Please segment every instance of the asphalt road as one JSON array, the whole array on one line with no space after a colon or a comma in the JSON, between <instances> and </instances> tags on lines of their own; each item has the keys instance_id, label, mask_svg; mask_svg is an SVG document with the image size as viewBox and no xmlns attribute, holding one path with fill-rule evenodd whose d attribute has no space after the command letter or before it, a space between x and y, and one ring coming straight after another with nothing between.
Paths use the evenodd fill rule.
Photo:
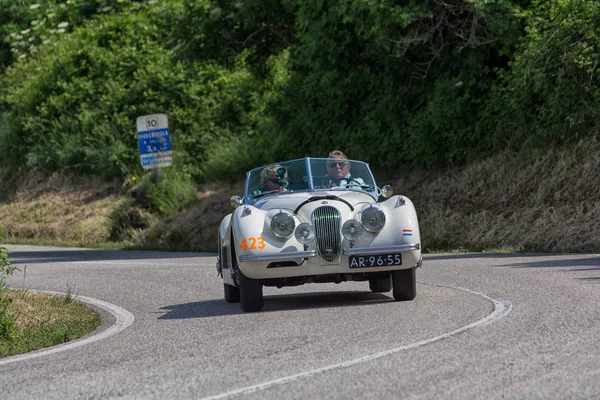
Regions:
<instances>
[{"instance_id":1,"label":"asphalt road","mask_svg":"<svg viewBox=\"0 0 600 400\"><path fill-rule=\"evenodd\" d=\"M99 398L164 399L241 398L254 399L473 399L599 399L600 391L600 255L427 254L417 274L418 294L413 302L393 302L390 294L369 293L368 283L316 284L281 289L265 288L265 309L258 313L242 313L237 305L224 302L221 278L217 277L214 254L186 253L128 252L22 246L9 246L11 260L22 270L9 279L10 287L70 293L96 300L104 320L102 326L77 347L65 346L51 353L43 352L19 358L0 359L0 397L4 399L88 399Z\"/></svg>"}]
</instances>

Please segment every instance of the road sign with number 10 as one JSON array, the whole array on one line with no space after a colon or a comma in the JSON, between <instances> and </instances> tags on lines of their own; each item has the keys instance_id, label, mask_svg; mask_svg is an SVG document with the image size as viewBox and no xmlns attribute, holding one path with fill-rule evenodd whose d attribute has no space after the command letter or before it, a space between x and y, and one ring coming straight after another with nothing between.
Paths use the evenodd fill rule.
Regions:
<instances>
[{"instance_id":1,"label":"road sign with number 10","mask_svg":"<svg viewBox=\"0 0 600 400\"><path fill-rule=\"evenodd\" d=\"M146 169L166 167L172 165L172 153L167 116L164 114L155 114L153 115L141 116L137 118L138 143L142 167Z\"/></svg>"}]
</instances>

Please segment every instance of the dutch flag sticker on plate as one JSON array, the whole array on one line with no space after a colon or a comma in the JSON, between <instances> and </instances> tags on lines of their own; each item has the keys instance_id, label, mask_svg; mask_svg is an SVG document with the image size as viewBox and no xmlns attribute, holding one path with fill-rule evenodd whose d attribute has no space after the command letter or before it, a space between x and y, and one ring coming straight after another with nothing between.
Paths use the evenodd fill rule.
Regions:
<instances>
[{"instance_id":1,"label":"dutch flag sticker on plate","mask_svg":"<svg viewBox=\"0 0 600 400\"><path fill-rule=\"evenodd\" d=\"M412 236L412 230L408 229L403 229L402 231L402 235L405 236Z\"/></svg>"}]
</instances>

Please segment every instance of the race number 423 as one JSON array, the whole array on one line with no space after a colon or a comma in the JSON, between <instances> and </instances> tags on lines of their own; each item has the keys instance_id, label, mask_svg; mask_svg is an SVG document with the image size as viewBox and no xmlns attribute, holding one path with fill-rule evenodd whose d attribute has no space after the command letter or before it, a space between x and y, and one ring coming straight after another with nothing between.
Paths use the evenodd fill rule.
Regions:
<instances>
[{"instance_id":1,"label":"race number 423","mask_svg":"<svg viewBox=\"0 0 600 400\"><path fill-rule=\"evenodd\" d=\"M250 250L263 249L266 247L265 242L263 237L249 237L243 239L239 247L244 250Z\"/></svg>"}]
</instances>

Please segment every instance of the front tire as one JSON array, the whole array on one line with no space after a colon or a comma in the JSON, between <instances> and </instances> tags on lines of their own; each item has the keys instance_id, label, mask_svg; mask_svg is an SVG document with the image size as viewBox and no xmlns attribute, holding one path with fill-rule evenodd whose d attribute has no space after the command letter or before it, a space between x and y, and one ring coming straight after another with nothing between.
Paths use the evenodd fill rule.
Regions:
<instances>
[{"instance_id":1,"label":"front tire","mask_svg":"<svg viewBox=\"0 0 600 400\"><path fill-rule=\"evenodd\" d=\"M226 283L224 283L224 297L227 303L239 303L240 301L240 293L239 288L233 286Z\"/></svg>"},{"instance_id":2,"label":"front tire","mask_svg":"<svg viewBox=\"0 0 600 400\"><path fill-rule=\"evenodd\" d=\"M245 312L260 311L264 306L262 289L262 285L260 281L246 277L242 272L238 270L238 279L241 309Z\"/></svg>"},{"instance_id":3,"label":"front tire","mask_svg":"<svg viewBox=\"0 0 600 400\"><path fill-rule=\"evenodd\" d=\"M391 275L386 276L388 277L384 277L369 279L369 287L372 292L376 293L380 293L389 292L392 288L392 282Z\"/></svg>"},{"instance_id":4,"label":"front tire","mask_svg":"<svg viewBox=\"0 0 600 400\"><path fill-rule=\"evenodd\" d=\"M416 296L416 272L415 274L416 267L411 268L403 270L397 270L392 272L393 291L393 295L394 299L398 301L402 301L413 300Z\"/></svg>"}]
</instances>

